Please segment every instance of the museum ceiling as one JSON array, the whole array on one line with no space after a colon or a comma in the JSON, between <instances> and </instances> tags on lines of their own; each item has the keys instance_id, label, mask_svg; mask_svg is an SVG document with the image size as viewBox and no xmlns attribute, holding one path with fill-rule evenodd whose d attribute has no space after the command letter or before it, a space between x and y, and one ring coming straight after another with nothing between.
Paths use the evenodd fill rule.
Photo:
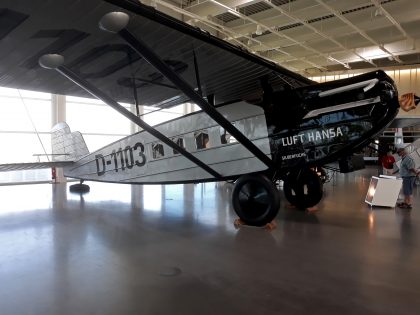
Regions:
<instances>
[{"instance_id":1,"label":"museum ceiling","mask_svg":"<svg viewBox=\"0 0 420 315\"><path fill-rule=\"evenodd\" d=\"M306 75L316 75L323 72L358 69L412 65L420 63L420 6L418 0L250 0L145 0L144 3L202 29L291 70Z\"/></svg>"}]
</instances>

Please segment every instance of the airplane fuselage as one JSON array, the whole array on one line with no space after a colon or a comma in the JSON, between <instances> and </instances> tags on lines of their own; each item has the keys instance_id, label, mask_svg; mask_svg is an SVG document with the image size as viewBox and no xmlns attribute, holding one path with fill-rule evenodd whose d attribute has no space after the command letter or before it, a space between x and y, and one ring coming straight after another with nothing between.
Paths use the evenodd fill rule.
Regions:
<instances>
[{"instance_id":1,"label":"airplane fuselage","mask_svg":"<svg viewBox=\"0 0 420 315\"><path fill-rule=\"evenodd\" d=\"M82 179L112 182L139 183L168 183L193 182L214 180L213 176L180 154L145 131L141 131L113 143L80 159L70 168L65 169L65 176ZM158 131L163 133L186 150L221 174L225 178L230 178L250 172L257 172L267 169L266 165L240 144L215 122L203 110L154 126ZM217 108L221 113L230 121L265 154L271 158L271 154L264 111L260 107L243 102L238 102Z\"/></svg>"},{"instance_id":2,"label":"airplane fuselage","mask_svg":"<svg viewBox=\"0 0 420 315\"><path fill-rule=\"evenodd\" d=\"M275 169L271 170L209 117L205 112L199 111L161 124L154 127L222 175L223 179L236 178L243 174L270 171L285 173L291 169L304 166L321 165L353 153L389 124L398 112L397 94L391 80L382 72L376 72L358 79L348 80L334 86L327 84L315 85L295 92L302 98L302 104L273 104L279 108L270 110L241 101L218 107L216 109L274 162ZM211 181L215 178L165 144L157 140L147 132L141 131L109 145L78 160L72 167L65 169L65 176L88 180L131 183L173 183ZM291 106L303 106L306 110L298 115L287 113L286 109ZM330 91L331 95L321 98L312 95L319 95L323 91ZM374 86L363 92L374 78Z\"/></svg>"}]
</instances>

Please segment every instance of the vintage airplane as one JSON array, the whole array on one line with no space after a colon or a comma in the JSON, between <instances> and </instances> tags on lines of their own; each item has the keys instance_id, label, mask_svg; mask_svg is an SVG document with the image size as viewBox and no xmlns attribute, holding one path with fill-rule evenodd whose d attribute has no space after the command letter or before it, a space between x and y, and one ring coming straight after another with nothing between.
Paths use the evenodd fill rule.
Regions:
<instances>
[{"instance_id":1,"label":"vintage airplane","mask_svg":"<svg viewBox=\"0 0 420 315\"><path fill-rule=\"evenodd\" d=\"M261 58L143 4L129 0L79 1L61 0L37 3L15 0L2 3L0 20L5 26L0 34L0 85L67 95L95 96L144 129L90 154L80 134L72 133L66 124L57 124L52 133L54 162L6 165L0 166L0 170L46 167L57 164L64 167L65 176L85 180L135 184L163 184L229 180L236 180L231 199L234 210L245 224L261 226L271 221L279 211L279 193L274 182L283 179L286 198L299 208L315 206L322 197L322 184L312 168L341 159L346 159L365 145L392 122L399 110L398 93L393 81L381 70L342 80L319 84ZM166 108L189 101L197 104L202 110L152 127L117 102L127 102Z\"/></svg>"}]
</instances>

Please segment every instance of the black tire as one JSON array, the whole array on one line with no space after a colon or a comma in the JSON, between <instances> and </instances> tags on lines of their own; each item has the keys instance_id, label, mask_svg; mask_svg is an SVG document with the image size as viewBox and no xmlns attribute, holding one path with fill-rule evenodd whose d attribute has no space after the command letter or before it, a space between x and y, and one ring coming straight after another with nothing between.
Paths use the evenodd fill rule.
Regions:
<instances>
[{"instance_id":1,"label":"black tire","mask_svg":"<svg viewBox=\"0 0 420 315\"><path fill-rule=\"evenodd\" d=\"M318 175L313 171L309 169L303 169L305 170L294 171L289 173L284 181L283 189L286 199L293 205L299 209L303 210L307 208L312 207L319 203L322 198L323 194L323 185Z\"/></svg>"},{"instance_id":2,"label":"black tire","mask_svg":"<svg viewBox=\"0 0 420 315\"><path fill-rule=\"evenodd\" d=\"M88 185L80 183L76 184L74 184L70 186L69 190L73 193L77 193L81 194L86 193L90 191L90 187Z\"/></svg>"},{"instance_id":3,"label":"black tire","mask_svg":"<svg viewBox=\"0 0 420 315\"><path fill-rule=\"evenodd\" d=\"M232 194L232 202L234 210L239 217L245 224L255 226L262 226L272 221L276 216L279 210L280 203L280 199L278 191L275 186L266 176L258 174L251 174L240 177L235 183Z\"/></svg>"},{"instance_id":4,"label":"black tire","mask_svg":"<svg viewBox=\"0 0 420 315\"><path fill-rule=\"evenodd\" d=\"M318 167L313 169L317 174L320 179L322 184L326 183L328 180L328 175L325 169L321 167Z\"/></svg>"}]
</instances>

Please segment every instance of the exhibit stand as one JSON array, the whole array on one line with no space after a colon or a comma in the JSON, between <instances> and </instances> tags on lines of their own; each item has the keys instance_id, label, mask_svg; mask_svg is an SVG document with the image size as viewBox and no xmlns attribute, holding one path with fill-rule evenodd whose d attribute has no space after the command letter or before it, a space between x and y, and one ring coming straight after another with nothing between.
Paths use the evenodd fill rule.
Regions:
<instances>
[{"instance_id":1,"label":"exhibit stand","mask_svg":"<svg viewBox=\"0 0 420 315\"><path fill-rule=\"evenodd\" d=\"M397 178L393 176L387 176L381 175L380 177L372 176L368 190L366 195L365 202L372 206L395 207L402 185L402 179Z\"/></svg>"}]
</instances>

